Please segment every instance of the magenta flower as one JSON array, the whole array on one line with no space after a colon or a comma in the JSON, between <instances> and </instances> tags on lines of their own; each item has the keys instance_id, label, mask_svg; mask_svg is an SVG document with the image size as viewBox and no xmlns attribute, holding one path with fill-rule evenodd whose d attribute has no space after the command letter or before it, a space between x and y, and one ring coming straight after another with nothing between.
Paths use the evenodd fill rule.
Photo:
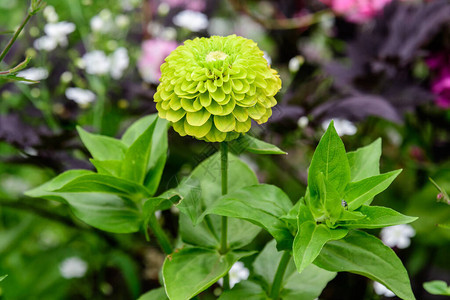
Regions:
<instances>
[{"instance_id":1,"label":"magenta flower","mask_svg":"<svg viewBox=\"0 0 450 300\"><path fill-rule=\"evenodd\" d=\"M436 76L431 80L431 90L435 96L435 101L437 106L444 108L450 108L450 56L445 54L445 52L441 52L430 56L426 61L427 65L432 71L436 72Z\"/></svg>"},{"instance_id":2,"label":"magenta flower","mask_svg":"<svg viewBox=\"0 0 450 300\"><path fill-rule=\"evenodd\" d=\"M390 3L393 0L320 0L324 3L331 7L334 12L339 15L343 15L348 21L356 23L362 23L370 19L380 12L386 4Z\"/></svg>"},{"instance_id":3,"label":"magenta flower","mask_svg":"<svg viewBox=\"0 0 450 300\"><path fill-rule=\"evenodd\" d=\"M142 43L142 53L140 58L138 62L138 69L142 77L145 82L157 84L161 75L160 67L164 62L164 60L178 45L176 41L171 41L160 39L150 39L152 40L147 40Z\"/></svg>"}]
</instances>

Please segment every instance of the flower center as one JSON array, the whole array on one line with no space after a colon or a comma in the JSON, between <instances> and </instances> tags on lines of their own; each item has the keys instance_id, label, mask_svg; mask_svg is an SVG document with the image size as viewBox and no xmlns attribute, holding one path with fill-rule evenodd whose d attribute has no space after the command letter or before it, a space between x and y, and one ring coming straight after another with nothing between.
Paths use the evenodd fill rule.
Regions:
<instances>
[{"instance_id":1,"label":"flower center","mask_svg":"<svg viewBox=\"0 0 450 300\"><path fill-rule=\"evenodd\" d=\"M228 55L221 51L212 51L214 52L210 52L206 57L206 61L209 62L221 60L225 60L228 56Z\"/></svg>"}]
</instances>

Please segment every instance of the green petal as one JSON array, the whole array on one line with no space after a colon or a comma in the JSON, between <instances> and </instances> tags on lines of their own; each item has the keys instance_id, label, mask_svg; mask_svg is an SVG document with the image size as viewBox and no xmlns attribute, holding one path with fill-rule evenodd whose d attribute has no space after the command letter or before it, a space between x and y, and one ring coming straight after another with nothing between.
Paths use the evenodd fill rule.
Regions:
<instances>
[{"instance_id":1,"label":"green petal","mask_svg":"<svg viewBox=\"0 0 450 300\"><path fill-rule=\"evenodd\" d=\"M226 96L222 89L223 88L217 88L217 90L216 91L211 93L211 95L217 102L221 102L221 101L225 100L225 96Z\"/></svg>"},{"instance_id":2,"label":"green petal","mask_svg":"<svg viewBox=\"0 0 450 300\"><path fill-rule=\"evenodd\" d=\"M231 82L229 81L225 82L224 82L222 86L222 88L224 92L224 93L229 94L231 93L232 87Z\"/></svg>"},{"instance_id":3,"label":"green petal","mask_svg":"<svg viewBox=\"0 0 450 300\"><path fill-rule=\"evenodd\" d=\"M235 107L236 103L234 99L230 98L230 100L226 105L222 105L222 113L218 114L218 115L222 116L227 115L232 113Z\"/></svg>"},{"instance_id":4,"label":"green petal","mask_svg":"<svg viewBox=\"0 0 450 300\"><path fill-rule=\"evenodd\" d=\"M238 79L233 79L232 82L233 91L238 92L242 90L244 86L242 81Z\"/></svg>"},{"instance_id":5,"label":"green petal","mask_svg":"<svg viewBox=\"0 0 450 300\"><path fill-rule=\"evenodd\" d=\"M194 100L190 99L182 98L181 100L181 104L182 108L188 112L195 112L201 109L201 107L194 107Z\"/></svg>"},{"instance_id":6,"label":"green petal","mask_svg":"<svg viewBox=\"0 0 450 300\"><path fill-rule=\"evenodd\" d=\"M236 122L235 131L237 132L244 133L249 131L251 127L251 119L248 118L245 122Z\"/></svg>"},{"instance_id":7,"label":"green petal","mask_svg":"<svg viewBox=\"0 0 450 300\"><path fill-rule=\"evenodd\" d=\"M195 126L200 126L206 123L208 119L209 119L211 115L206 109L203 109L197 112L188 112L186 115L186 120L190 125Z\"/></svg>"},{"instance_id":8,"label":"green petal","mask_svg":"<svg viewBox=\"0 0 450 300\"><path fill-rule=\"evenodd\" d=\"M233 111L233 114L237 120L237 121L241 122L245 122L248 118L248 114L245 108L241 107L237 105L236 105Z\"/></svg>"},{"instance_id":9,"label":"green petal","mask_svg":"<svg viewBox=\"0 0 450 300\"><path fill-rule=\"evenodd\" d=\"M209 133L205 136L205 140L209 142L222 142L226 139L227 135L227 133L222 132L218 130L213 126Z\"/></svg>"},{"instance_id":10,"label":"green petal","mask_svg":"<svg viewBox=\"0 0 450 300\"><path fill-rule=\"evenodd\" d=\"M173 127L175 131L181 135L181 136L185 136L187 135L184 129L184 120L181 120L177 122L172 124Z\"/></svg>"},{"instance_id":11,"label":"green petal","mask_svg":"<svg viewBox=\"0 0 450 300\"><path fill-rule=\"evenodd\" d=\"M208 80L206 86L207 84L207 87L208 91L212 93L216 91L217 89L217 88L214 84L212 80Z\"/></svg>"},{"instance_id":12,"label":"green petal","mask_svg":"<svg viewBox=\"0 0 450 300\"><path fill-rule=\"evenodd\" d=\"M248 111L249 116L253 119L258 120L266 113L266 108L262 105L259 103L252 107L249 107L247 111Z\"/></svg>"},{"instance_id":13,"label":"green petal","mask_svg":"<svg viewBox=\"0 0 450 300\"><path fill-rule=\"evenodd\" d=\"M179 121L186 113L186 111L182 109L175 111L171 109L170 109L166 111L166 115L165 117L168 121L175 122Z\"/></svg>"},{"instance_id":14,"label":"green petal","mask_svg":"<svg viewBox=\"0 0 450 300\"><path fill-rule=\"evenodd\" d=\"M225 116L221 116L215 115L214 118L214 124L219 131L226 132L234 131L236 123L235 117L231 114L230 114Z\"/></svg>"},{"instance_id":15,"label":"green petal","mask_svg":"<svg viewBox=\"0 0 450 300\"><path fill-rule=\"evenodd\" d=\"M199 126L193 126L188 123L187 120L185 120L184 125L184 129L187 134L193 136L197 138L203 138L210 130L212 126L212 122L210 117L203 125Z\"/></svg>"},{"instance_id":16,"label":"green petal","mask_svg":"<svg viewBox=\"0 0 450 300\"><path fill-rule=\"evenodd\" d=\"M210 94L208 93L202 93L201 95L200 93L199 100L200 98L200 102L204 108L205 107L206 107L210 105L212 100Z\"/></svg>"},{"instance_id":17,"label":"green petal","mask_svg":"<svg viewBox=\"0 0 450 300\"><path fill-rule=\"evenodd\" d=\"M175 95L173 95L170 101L170 108L174 110L179 110L181 107L181 99Z\"/></svg>"},{"instance_id":18,"label":"green petal","mask_svg":"<svg viewBox=\"0 0 450 300\"><path fill-rule=\"evenodd\" d=\"M210 105L206 107L205 107L211 114L216 115L221 114L223 110L222 106L219 105L216 101L212 101Z\"/></svg>"}]
</instances>

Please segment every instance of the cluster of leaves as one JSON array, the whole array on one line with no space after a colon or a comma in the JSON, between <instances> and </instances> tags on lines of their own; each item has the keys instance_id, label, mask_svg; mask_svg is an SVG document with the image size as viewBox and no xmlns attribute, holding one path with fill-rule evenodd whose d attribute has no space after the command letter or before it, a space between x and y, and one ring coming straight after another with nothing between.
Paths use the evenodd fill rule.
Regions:
<instances>
[{"instance_id":1,"label":"cluster of leaves","mask_svg":"<svg viewBox=\"0 0 450 300\"><path fill-rule=\"evenodd\" d=\"M46 183L26 193L29 197L38 197L67 203L71 208L75 216L92 226L107 231L117 233L130 233L138 231L148 221L147 217L152 216L156 210L168 205L163 199L153 197L158 187L167 157L167 149L168 145L167 136L168 122L158 118L154 115L149 115L137 121L129 127L120 140L105 136L89 133L80 128L78 130L82 141L93 157L90 161L96 167L97 172L85 170L71 170L63 173Z\"/></svg>"}]
</instances>

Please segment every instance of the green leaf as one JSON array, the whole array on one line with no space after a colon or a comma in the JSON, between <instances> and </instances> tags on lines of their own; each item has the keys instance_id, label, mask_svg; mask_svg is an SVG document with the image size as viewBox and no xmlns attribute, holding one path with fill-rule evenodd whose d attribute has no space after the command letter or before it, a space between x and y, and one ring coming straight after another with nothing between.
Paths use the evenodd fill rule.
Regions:
<instances>
[{"instance_id":1,"label":"green leaf","mask_svg":"<svg viewBox=\"0 0 450 300\"><path fill-rule=\"evenodd\" d=\"M103 175L91 173L76 178L69 182L59 189L55 190L55 192L66 193L110 193L120 195L136 201L146 198L150 196L149 192L142 186L130 181L123 179L107 175Z\"/></svg>"},{"instance_id":2,"label":"green leaf","mask_svg":"<svg viewBox=\"0 0 450 300\"><path fill-rule=\"evenodd\" d=\"M115 176L116 177L120 177L120 174L122 166L122 161L116 160L107 160L103 161L92 159L90 159L90 162L94 165L97 170L99 174Z\"/></svg>"},{"instance_id":3,"label":"green leaf","mask_svg":"<svg viewBox=\"0 0 450 300\"><path fill-rule=\"evenodd\" d=\"M169 121L157 117L157 114L153 114L140 119L131 125L127 130L122 137L122 141L125 145L130 146L156 121L155 128L151 139L152 143L150 156L147 167L147 173L143 184L148 188L151 194L154 195L158 187L167 158L168 144L168 139L167 134L169 126Z\"/></svg>"},{"instance_id":4,"label":"green leaf","mask_svg":"<svg viewBox=\"0 0 450 300\"><path fill-rule=\"evenodd\" d=\"M231 290L227 290L222 293L218 300L234 300L238 299L255 300L270 300L266 293L261 286L254 282L250 281L242 281L234 286Z\"/></svg>"},{"instance_id":5,"label":"green leaf","mask_svg":"<svg viewBox=\"0 0 450 300\"><path fill-rule=\"evenodd\" d=\"M145 177L147 173L153 143L152 138L155 129L156 123L156 119L129 147L127 151L123 160L121 172L121 177L135 182L139 184L143 184Z\"/></svg>"},{"instance_id":6,"label":"green leaf","mask_svg":"<svg viewBox=\"0 0 450 300\"><path fill-rule=\"evenodd\" d=\"M193 202L202 207L192 207L192 211L202 211L204 207L210 207L221 195L221 181L220 154L216 153L204 161L194 169L189 178L197 180L200 184L201 192L201 204L197 201ZM192 224L188 224L190 220L184 220L182 216L179 221L183 221L183 225L180 224L180 233L184 242L206 247L212 247L211 242L214 241L221 231L221 216L209 215L207 225L204 221L194 227ZM256 176L250 168L236 157L230 154L228 158L228 187L229 193L246 186L254 185L258 183ZM259 232L260 228L246 221L238 219L228 219L228 231L234 233L228 237L229 248L238 248L250 243ZM184 194L179 196L185 197L190 193L190 189L183 189ZM197 185L191 185L192 189L198 190ZM197 238L196 235L202 235L201 239ZM165 192L162 196L167 194Z\"/></svg>"},{"instance_id":7,"label":"green leaf","mask_svg":"<svg viewBox=\"0 0 450 300\"><path fill-rule=\"evenodd\" d=\"M408 275L402 263L393 250L386 246L377 238L364 232L358 231L351 231L344 239L328 242L314 262L319 267L330 271L337 272L345 271L362 275L379 282L384 285L392 291L399 297L403 299L415 299L410 286Z\"/></svg>"},{"instance_id":8,"label":"green leaf","mask_svg":"<svg viewBox=\"0 0 450 300\"><path fill-rule=\"evenodd\" d=\"M345 229L331 229L323 224L317 224L312 221L307 221L302 223L299 222L299 227L298 232L294 240L293 249L293 253L294 261L297 267L298 272L300 273L309 265L314 261L321 251L323 247L328 241L342 239L349 231Z\"/></svg>"},{"instance_id":9,"label":"green leaf","mask_svg":"<svg viewBox=\"0 0 450 300\"><path fill-rule=\"evenodd\" d=\"M369 205L373 197L385 190L394 180L398 176L402 170L393 171L386 173L369 177L359 181L349 183L345 189L344 198L348 204L348 210L354 210L364 204Z\"/></svg>"},{"instance_id":10,"label":"green leaf","mask_svg":"<svg viewBox=\"0 0 450 300\"><path fill-rule=\"evenodd\" d=\"M202 206L202 192L199 180L191 177L185 180L176 188L163 194L172 194L180 197L179 203L177 206L180 210L180 211L188 216L193 224L197 224L197 221L201 214Z\"/></svg>"},{"instance_id":11,"label":"green leaf","mask_svg":"<svg viewBox=\"0 0 450 300\"><path fill-rule=\"evenodd\" d=\"M139 300L167 300L169 299L166 295L165 291L163 287L155 289L154 289L142 295L137 299Z\"/></svg>"},{"instance_id":12,"label":"green leaf","mask_svg":"<svg viewBox=\"0 0 450 300\"><path fill-rule=\"evenodd\" d=\"M239 154L245 151L258 154L287 154L286 152L280 149L276 146L266 142L260 140L247 134L241 136L235 140L230 143L230 149L234 152Z\"/></svg>"},{"instance_id":13,"label":"green leaf","mask_svg":"<svg viewBox=\"0 0 450 300\"><path fill-rule=\"evenodd\" d=\"M445 281L437 280L434 281L426 282L423 285L424 289L429 293L435 295L437 295L450 296L450 288Z\"/></svg>"},{"instance_id":14,"label":"green leaf","mask_svg":"<svg viewBox=\"0 0 450 300\"><path fill-rule=\"evenodd\" d=\"M3 275L1 276L0 277L0 283L2 281L7 277L9 276L7 275Z\"/></svg>"},{"instance_id":15,"label":"green leaf","mask_svg":"<svg viewBox=\"0 0 450 300\"><path fill-rule=\"evenodd\" d=\"M277 240L279 249L290 249L293 237L289 229L280 217L288 213L292 206L291 201L282 190L274 186L261 184L242 188L223 196L206 209L202 217L209 214L216 214L218 215L244 219L265 229Z\"/></svg>"},{"instance_id":16,"label":"green leaf","mask_svg":"<svg viewBox=\"0 0 450 300\"><path fill-rule=\"evenodd\" d=\"M416 220L418 217L412 217L404 215L396 211L386 207L370 206L362 205L357 211L365 215L365 217L357 220L352 220L338 223L338 226L349 228L379 228L396 225L410 223Z\"/></svg>"},{"instance_id":17,"label":"green leaf","mask_svg":"<svg viewBox=\"0 0 450 300\"><path fill-rule=\"evenodd\" d=\"M310 192L313 197L319 193L319 182L317 181L319 177L319 173L323 173L325 180L335 188L338 194L342 194L346 186L350 180L350 169L344 145L339 136L334 128L334 124L332 120L326 132L321 139L314 153L308 174L308 185Z\"/></svg>"},{"instance_id":18,"label":"green leaf","mask_svg":"<svg viewBox=\"0 0 450 300\"><path fill-rule=\"evenodd\" d=\"M291 260L288 265L285 273L280 294L282 300L289 299L295 300L300 299L314 299L318 297L328 282L336 276L336 272L330 272L322 269L312 264L305 268L305 269L302 273L298 273L293 261ZM276 250L276 242L273 240L267 244L255 260L253 264L253 269L257 278L263 279L258 281L260 281L268 295L274 279L277 268L283 254L283 253ZM237 299L246 299L244 298L234 298Z\"/></svg>"},{"instance_id":19,"label":"green leaf","mask_svg":"<svg viewBox=\"0 0 450 300\"><path fill-rule=\"evenodd\" d=\"M63 193L55 191L61 188L78 177L92 174L92 172L84 170L72 170L63 173L42 185L25 193L27 196L41 198L63 202L69 205L75 216L91 226L107 231L118 233L128 233L138 231L142 221L140 213L135 204L129 200L123 199L116 195L100 193Z\"/></svg>"},{"instance_id":20,"label":"green leaf","mask_svg":"<svg viewBox=\"0 0 450 300\"><path fill-rule=\"evenodd\" d=\"M94 159L99 161L110 160L122 160L125 156L125 152L127 151L127 147L119 140L106 136L95 134L90 133L77 126L77 130L84 145L89 151Z\"/></svg>"},{"instance_id":21,"label":"green leaf","mask_svg":"<svg viewBox=\"0 0 450 300\"><path fill-rule=\"evenodd\" d=\"M380 174L379 170L380 168L379 163L382 151L381 144L381 139L379 138L369 145L358 149L355 151L347 153L347 156L350 168L351 178L351 182L359 181L368 177L374 176Z\"/></svg>"},{"instance_id":22,"label":"green leaf","mask_svg":"<svg viewBox=\"0 0 450 300\"><path fill-rule=\"evenodd\" d=\"M206 289L228 273L234 263L242 258L253 254L255 252L245 251L230 251L225 255L221 255L215 250L190 247L177 250L166 258L163 267L163 275L166 292L170 300L181 300L190 299Z\"/></svg>"}]
</instances>

